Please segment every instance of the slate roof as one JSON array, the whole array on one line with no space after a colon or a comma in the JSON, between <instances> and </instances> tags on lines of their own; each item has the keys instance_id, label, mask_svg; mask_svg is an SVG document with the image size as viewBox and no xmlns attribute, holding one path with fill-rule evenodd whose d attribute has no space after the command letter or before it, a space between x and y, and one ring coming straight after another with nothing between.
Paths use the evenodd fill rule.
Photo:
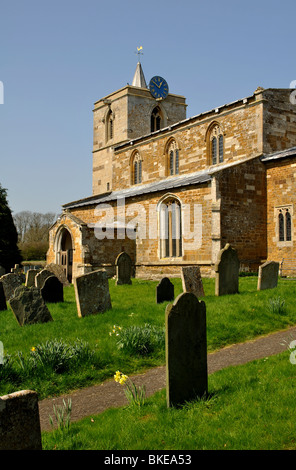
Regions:
<instances>
[{"instance_id":1,"label":"slate roof","mask_svg":"<svg viewBox=\"0 0 296 470\"><path fill-rule=\"evenodd\" d=\"M88 205L98 204L110 202L119 199L128 198L166 190L183 187L196 184L201 184L211 180L211 176L209 171L199 171L191 174L174 177L170 177L156 182L140 185L133 186L125 189L86 198L63 205L63 209L70 209Z\"/></svg>"},{"instance_id":2,"label":"slate roof","mask_svg":"<svg viewBox=\"0 0 296 470\"><path fill-rule=\"evenodd\" d=\"M264 155L260 158L263 163L285 158L292 157L296 156L296 147L291 147L291 148L273 153L272 154Z\"/></svg>"}]
</instances>

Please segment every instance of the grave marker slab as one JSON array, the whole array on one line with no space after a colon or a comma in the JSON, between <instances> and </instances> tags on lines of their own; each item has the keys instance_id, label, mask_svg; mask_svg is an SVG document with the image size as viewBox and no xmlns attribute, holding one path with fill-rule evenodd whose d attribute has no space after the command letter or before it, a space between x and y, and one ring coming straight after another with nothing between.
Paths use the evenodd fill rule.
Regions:
<instances>
[{"instance_id":1,"label":"grave marker slab","mask_svg":"<svg viewBox=\"0 0 296 470\"><path fill-rule=\"evenodd\" d=\"M164 277L159 283L156 287L156 301L157 303L161 303L165 301L169 301L174 300L174 286L171 282L167 277Z\"/></svg>"},{"instance_id":2,"label":"grave marker slab","mask_svg":"<svg viewBox=\"0 0 296 470\"><path fill-rule=\"evenodd\" d=\"M20 286L22 285L22 281L23 281L22 277L16 274L12 273L9 273L2 276L1 276L0 280L3 284L4 291L7 302L8 301L13 297L15 289Z\"/></svg>"},{"instance_id":3,"label":"grave marker slab","mask_svg":"<svg viewBox=\"0 0 296 470\"><path fill-rule=\"evenodd\" d=\"M41 430L38 403L38 397L36 392L29 390L23 390L6 395L0 397L0 450L42 450Z\"/></svg>"},{"instance_id":4,"label":"grave marker slab","mask_svg":"<svg viewBox=\"0 0 296 470\"><path fill-rule=\"evenodd\" d=\"M129 255L125 252L121 252L117 257L115 262L116 268L116 285L128 284L132 284L131 277L132 265L132 261Z\"/></svg>"},{"instance_id":5,"label":"grave marker slab","mask_svg":"<svg viewBox=\"0 0 296 470\"><path fill-rule=\"evenodd\" d=\"M27 324L44 323L48 322L53 320L49 311L43 299L39 288L35 287L28 288L24 286L19 286L15 291L14 296L10 299L9 303L12 310L20 326Z\"/></svg>"},{"instance_id":6,"label":"grave marker slab","mask_svg":"<svg viewBox=\"0 0 296 470\"><path fill-rule=\"evenodd\" d=\"M26 273L26 281L25 283L26 287L30 287L35 286L35 278L39 271L40 270L34 269L29 269Z\"/></svg>"},{"instance_id":7,"label":"grave marker slab","mask_svg":"<svg viewBox=\"0 0 296 470\"><path fill-rule=\"evenodd\" d=\"M42 269L35 277L35 287L37 287L40 289L42 288L44 283L45 279L53 274L52 272L46 269Z\"/></svg>"},{"instance_id":8,"label":"grave marker slab","mask_svg":"<svg viewBox=\"0 0 296 470\"><path fill-rule=\"evenodd\" d=\"M195 295L191 293L182 293L175 300L173 304L167 306L165 315L166 321L166 380L167 406L179 406L190 400L207 395L208 389L207 354L206 319L206 306L203 301L199 301Z\"/></svg>"},{"instance_id":9,"label":"grave marker slab","mask_svg":"<svg viewBox=\"0 0 296 470\"><path fill-rule=\"evenodd\" d=\"M43 286L41 289L41 294L45 302L52 303L62 302L64 301L63 290L63 285L58 278L54 275L47 277L44 282Z\"/></svg>"},{"instance_id":10,"label":"grave marker slab","mask_svg":"<svg viewBox=\"0 0 296 470\"><path fill-rule=\"evenodd\" d=\"M102 269L79 276L74 279L74 285L78 316L82 317L93 314L102 313L112 308L107 274L105 270Z\"/></svg>"},{"instance_id":11,"label":"grave marker slab","mask_svg":"<svg viewBox=\"0 0 296 470\"><path fill-rule=\"evenodd\" d=\"M238 293L239 289L239 265L240 265L236 250L229 245L231 244L226 244L224 248L219 252L215 266L215 295L218 296Z\"/></svg>"},{"instance_id":12,"label":"grave marker slab","mask_svg":"<svg viewBox=\"0 0 296 470\"><path fill-rule=\"evenodd\" d=\"M70 284L66 276L66 274L62 266L58 265L54 263L51 263L47 265L46 264L45 269L49 271L53 274L62 282L64 286L66 286L70 285Z\"/></svg>"},{"instance_id":13,"label":"grave marker slab","mask_svg":"<svg viewBox=\"0 0 296 470\"><path fill-rule=\"evenodd\" d=\"M204 289L199 266L190 266L186 267L182 267L181 271L181 275L183 290L183 292L193 293L194 294L199 298L204 296Z\"/></svg>"},{"instance_id":14,"label":"grave marker slab","mask_svg":"<svg viewBox=\"0 0 296 470\"><path fill-rule=\"evenodd\" d=\"M277 262L272 261L268 261L260 266L259 265L258 275L258 279L257 290L271 289L277 287L278 282L279 268L279 263Z\"/></svg>"}]
</instances>

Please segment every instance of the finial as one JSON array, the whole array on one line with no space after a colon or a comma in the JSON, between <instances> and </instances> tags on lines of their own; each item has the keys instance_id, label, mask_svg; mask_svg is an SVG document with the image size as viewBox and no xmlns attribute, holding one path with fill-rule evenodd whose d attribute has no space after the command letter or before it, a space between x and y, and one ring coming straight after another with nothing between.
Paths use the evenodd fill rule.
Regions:
<instances>
[{"instance_id":1,"label":"finial","mask_svg":"<svg viewBox=\"0 0 296 470\"><path fill-rule=\"evenodd\" d=\"M141 46L137 47L137 51L134 52L138 55L139 62L140 60L140 55L143 55L143 52L140 52L144 49L142 48L144 47Z\"/></svg>"}]
</instances>

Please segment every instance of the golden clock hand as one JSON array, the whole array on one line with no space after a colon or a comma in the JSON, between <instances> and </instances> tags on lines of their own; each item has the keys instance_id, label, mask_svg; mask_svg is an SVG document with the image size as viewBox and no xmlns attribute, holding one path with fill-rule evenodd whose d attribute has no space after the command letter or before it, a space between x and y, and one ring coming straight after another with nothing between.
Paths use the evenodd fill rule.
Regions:
<instances>
[{"instance_id":1,"label":"golden clock hand","mask_svg":"<svg viewBox=\"0 0 296 470\"><path fill-rule=\"evenodd\" d=\"M155 82L153 80L152 83L158 87L159 88L161 87Z\"/></svg>"}]
</instances>

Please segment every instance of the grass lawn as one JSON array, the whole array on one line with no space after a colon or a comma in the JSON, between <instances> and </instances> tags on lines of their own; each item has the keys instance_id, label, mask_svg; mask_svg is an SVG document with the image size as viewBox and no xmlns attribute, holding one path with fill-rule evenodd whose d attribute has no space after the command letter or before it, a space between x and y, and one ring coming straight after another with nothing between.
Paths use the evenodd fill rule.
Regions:
<instances>
[{"instance_id":1,"label":"grass lawn","mask_svg":"<svg viewBox=\"0 0 296 470\"><path fill-rule=\"evenodd\" d=\"M117 347L118 336L111 334L115 325L121 327L123 331L133 326L143 327L147 323L158 328L164 328L166 303L156 304L155 289L157 282L134 279L132 285L116 286L114 280L109 280L112 303L111 311L78 319L73 285L64 289L65 302L57 304L48 304L54 322L20 327L10 309L0 312L0 340L3 344L5 356L10 358L10 366L0 372L0 395L28 388L36 390L40 399L56 395L102 381L114 374L117 369L129 375L142 371L147 368L164 364L165 360L164 346L156 348L149 354L133 354ZM227 345L251 339L259 335L286 328L296 324L295 293L296 281L280 279L278 288L257 292L257 277L240 277L240 293L235 295L219 297L214 296L214 279L204 279L205 300L207 311L207 330L208 352L213 351ZM86 342L93 356L83 362L77 363L65 370L47 367L46 361L34 369L26 367L26 358L32 355L31 349L48 341L61 341L73 344L78 339ZM269 301L279 297L285 300L286 311L281 314L269 311ZM181 279L171 279L175 287L175 296L182 292Z\"/></svg>"},{"instance_id":2,"label":"grass lawn","mask_svg":"<svg viewBox=\"0 0 296 470\"><path fill-rule=\"evenodd\" d=\"M57 430L42 433L43 450L151 450L296 450L296 425L295 421L296 411L295 389L296 383L296 366L290 363L289 354L285 352L277 356L255 361L242 366L230 367L217 372L209 376L209 399L193 401L180 408L167 408L166 404L165 389L148 398L142 406L127 406L115 409L110 409L99 415L88 417L78 422L72 423L67 431Z\"/></svg>"}]
</instances>

